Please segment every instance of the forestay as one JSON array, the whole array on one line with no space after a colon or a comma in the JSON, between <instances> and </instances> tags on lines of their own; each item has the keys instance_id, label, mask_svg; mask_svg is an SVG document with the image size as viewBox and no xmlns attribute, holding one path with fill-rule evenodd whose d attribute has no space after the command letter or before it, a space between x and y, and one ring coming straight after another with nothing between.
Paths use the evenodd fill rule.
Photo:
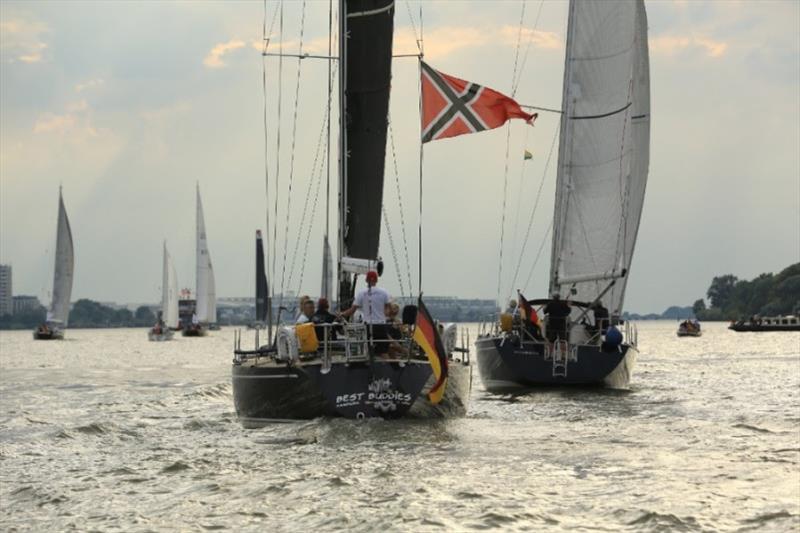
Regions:
<instances>
[{"instance_id":1,"label":"forestay","mask_svg":"<svg viewBox=\"0 0 800 533\"><path fill-rule=\"evenodd\" d=\"M559 152L550 290L577 300L593 301L616 279L615 286L602 297L603 302L614 315L620 313L640 219L649 165L649 68L646 16L643 1L611 0L600 2L579 2L573 0L570 5Z\"/></svg>"},{"instance_id":2,"label":"forestay","mask_svg":"<svg viewBox=\"0 0 800 533\"><path fill-rule=\"evenodd\" d=\"M63 327L67 327L74 270L74 259L73 242L70 225L60 190L59 192L59 202L55 259L53 290L51 305L46 321L60 323Z\"/></svg>"},{"instance_id":3,"label":"forestay","mask_svg":"<svg viewBox=\"0 0 800 533\"><path fill-rule=\"evenodd\" d=\"M216 319L215 284L212 264L208 248L201 199L198 187L197 194L196 233L196 314L200 323L214 323Z\"/></svg>"}]
</instances>

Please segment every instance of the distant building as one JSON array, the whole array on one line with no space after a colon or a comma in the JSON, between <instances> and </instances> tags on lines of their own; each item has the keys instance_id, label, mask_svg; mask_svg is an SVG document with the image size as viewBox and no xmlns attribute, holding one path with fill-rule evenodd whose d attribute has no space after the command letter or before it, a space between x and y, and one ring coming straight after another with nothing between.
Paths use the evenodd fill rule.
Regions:
<instances>
[{"instance_id":1,"label":"distant building","mask_svg":"<svg viewBox=\"0 0 800 533\"><path fill-rule=\"evenodd\" d=\"M0 265L0 316L13 314L14 310L13 305L12 278L12 269L11 265Z\"/></svg>"},{"instance_id":2,"label":"distant building","mask_svg":"<svg viewBox=\"0 0 800 533\"><path fill-rule=\"evenodd\" d=\"M35 310L41 307L41 304L38 297L25 295L13 296L13 313L17 314Z\"/></svg>"}]
</instances>

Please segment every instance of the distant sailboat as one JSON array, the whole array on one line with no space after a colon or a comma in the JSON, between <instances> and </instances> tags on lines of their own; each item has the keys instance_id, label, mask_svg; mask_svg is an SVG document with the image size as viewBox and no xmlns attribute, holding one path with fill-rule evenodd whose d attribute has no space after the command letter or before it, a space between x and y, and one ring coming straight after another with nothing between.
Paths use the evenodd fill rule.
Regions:
<instances>
[{"instance_id":1,"label":"distant sailboat","mask_svg":"<svg viewBox=\"0 0 800 533\"><path fill-rule=\"evenodd\" d=\"M208 328L216 324L216 302L214 272L208 248L201 198L198 185L196 199L196 302L195 311L190 324L182 330L182 336L205 336Z\"/></svg>"},{"instance_id":2,"label":"distant sailboat","mask_svg":"<svg viewBox=\"0 0 800 533\"><path fill-rule=\"evenodd\" d=\"M177 276L173 262L164 241L163 250L162 291L162 302L158 322L148 333L149 340L154 341L164 341L173 339L173 330L178 329L178 307Z\"/></svg>"},{"instance_id":3,"label":"distant sailboat","mask_svg":"<svg viewBox=\"0 0 800 533\"><path fill-rule=\"evenodd\" d=\"M552 246L549 299L527 301L520 295L521 321L508 316L475 343L482 382L491 393L535 385L600 384L616 388L627 388L638 352L636 331L626 324L625 336L616 326L621 324L622 307L642 209L649 165L650 115L650 90L646 11L643 1L615 0L588 2L570 0L569 10ZM533 306L543 306L548 319L541 325ZM589 312L593 313L594 325L586 319Z\"/></svg>"},{"instance_id":4,"label":"distant sailboat","mask_svg":"<svg viewBox=\"0 0 800 533\"><path fill-rule=\"evenodd\" d=\"M71 230L60 188L59 190L59 199L57 231L53 289L51 305L47 313L46 322L38 327L33 333L34 339L41 340L63 339L65 330L67 326L70 307L70 302L74 273L74 256Z\"/></svg>"}]
</instances>

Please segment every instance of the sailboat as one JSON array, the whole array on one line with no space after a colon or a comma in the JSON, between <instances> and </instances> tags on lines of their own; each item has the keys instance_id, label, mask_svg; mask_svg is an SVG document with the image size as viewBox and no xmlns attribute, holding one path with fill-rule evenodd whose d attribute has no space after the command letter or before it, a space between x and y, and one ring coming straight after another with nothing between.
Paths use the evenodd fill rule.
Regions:
<instances>
[{"instance_id":1,"label":"sailboat","mask_svg":"<svg viewBox=\"0 0 800 533\"><path fill-rule=\"evenodd\" d=\"M157 324L148 331L148 339L151 341L164 341L173 339L173 332L178 326L178 307L177 276L173 262L164 241L163 250L162 289L162 302Z\"/></svg>"},{"instance_id":2,"label":"sailboat","mask_svg":"<svg viewBox=\"0 0 800 533\"><path fill-rule=\"evenodd\" d=\"M615 388L627 388L638 352L636 329L620 318L642 209L649 164L650 109L647 22L643 0L570 1L569 8L549 286L550 298L527 301L520 294L520 318L508 316L481 333L476 342L478 364L484 387L491 392L502 392L537 385L603 385ZM549 314L543 324L538 318L536 305Z\"/></svg>"},{"instance_id":3,"label":"sailboat","mask_svg":"<svg viewBox=\"0 0 800 533\"><path fill-rule=\"evenodd\" d=\"M253 350L242 349L241 336L237 338L232 367L233 398L237 414L244 427L257 427L275 419L305 419L323 416L354 418L447 417L465 414L472 374L467 349L456 347L457 333L455 324L436 324L419 299L419 306L405 306L402 323L392 324L396 336L381 338L375 333L382 324L359 322L308 323L294 326L268 323L268 342L261 346L257 336ZM341 118L339 126L339 179L337 285L332 287L332 260L326 233L322 256L323 269L321 295L326 298L335 290L339 309L351 309L360 275L376 281L384 270L379 251L390 88L395 1L391 0L339 0L339 109Z\"/></svg>"},{"instance_id":4,"label":"sailboat","mask_svg":"<svg viewBox=\"0 0 800 533\"><path fill-rule=\"evenodd\" d=\"M61 188L59 188L59 198L54 275L52 298L47 314L45 323L40 325L33 333L34 340L46 340L63 339L68 322L72 286L74 274L74 261L73 242L69 220L65 208Z\"/></svg>"},{"instance_id":5,"label":"sailboat","mask_svg":"<svg viewBox=\"0 0 800 533\"><path fill-rule=\"evenodd\" d=\"M247 326L250 329L265 329L271 310L271 300L269 296L265 265L263 240L261 231L256 229L256 246L255 250L256 264L256 270L255 283L256 287L255 298L255 321Z\"/></svg>"},{"instance_id":6,"label":"sailboat","mask_svg":"<svg viewBox=\"0 0 800 533\"><path fill-rule=\"evenodd\" d=\"M208 330L216 324L216 302L214 272L208 248L201 197L198 184L196 195L196 298L195 309L191 322L182 329L182 336L205 336Z\"/></svg>"}]
</instances>

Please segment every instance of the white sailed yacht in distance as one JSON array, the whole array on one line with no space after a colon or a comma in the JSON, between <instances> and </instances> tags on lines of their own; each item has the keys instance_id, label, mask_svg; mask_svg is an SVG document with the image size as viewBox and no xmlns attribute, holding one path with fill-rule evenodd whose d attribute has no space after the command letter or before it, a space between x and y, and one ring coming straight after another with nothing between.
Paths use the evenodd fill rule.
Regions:
<instances>
[{"instance_id":1,"label":"white sailed yacht in distance","mask_svg":"<svg viewBox=\"0 0 800 533\"><path fill-rule=\"evenodd\" d=\"M173 262L164 241L163 250L162 291L162 302L157 324L148 331L148 339L152 341L164 341L173 339L173 331L178 328L178 289L177 276Z\"/></svg>"},{"instance_id":2,"label":"white sailed yacht in distance","mask_svg":"<svg viewBox=\"0 0 800 533\"><path fill-rule=\"evenodd\" d=\"M41 340L63 339L69 316L71 292L74 274L74 262L73 241L68 217L65 208L60 187L59 190L59 200L53 287L51 303L47 313L46 322L38 327L33 334L34 339Z\"/></svg>"},{"instance_id":3,"label":"white sailed yacht in distance","mask_svg":"<svg viewBox=\"0 0 800 533\"><path fill-rule=\"evenodd\" d=\"M191 322L182 329L182 336L205 336L208 329L216 324L216 301L214 273L207 242L202 203L198 184L196 198L196 298L195 311Z\"/></svg>"}]
</instances>

